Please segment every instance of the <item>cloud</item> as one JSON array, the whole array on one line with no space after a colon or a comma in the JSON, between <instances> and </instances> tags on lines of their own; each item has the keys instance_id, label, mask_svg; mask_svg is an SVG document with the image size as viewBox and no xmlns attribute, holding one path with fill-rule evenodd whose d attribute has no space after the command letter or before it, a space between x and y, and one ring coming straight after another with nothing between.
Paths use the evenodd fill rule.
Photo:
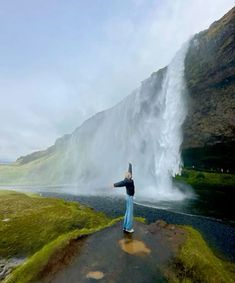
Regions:
<instances>
[{"instance_id":1,"label":"cloud","mask_svg":"<svg viewBox=\"0 0 235 283\"><path fill-rule=\"evenodd\" d=\"M36 9L34 1L24 0L22 5L13 9L12 0L1 6L0 31L0 52L2 56L2 61L0 67L0 117L1 121L0 128L1 137L0 142L0 160L13 160L20 156L36 150L44 149L54 143L55 139L66 133L70 133L86 119L95 113L115 104L125 97L153 72L168 64L183 42L195 33L207 28L213 21L217 20L231 8L235 5L233 0L194 0L190 1L176 0L160 0L144 1L140 0L120 1L73 1L69 3L62 0L56 3L52 1L43 1L41 8Z\"/></svg>"}]
</instances>

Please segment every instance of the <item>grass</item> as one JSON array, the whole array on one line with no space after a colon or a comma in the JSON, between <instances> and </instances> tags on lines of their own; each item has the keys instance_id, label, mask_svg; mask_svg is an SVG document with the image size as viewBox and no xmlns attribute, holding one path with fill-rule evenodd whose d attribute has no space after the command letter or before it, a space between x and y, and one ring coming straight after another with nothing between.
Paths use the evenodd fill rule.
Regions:
<instances>
[{"instance_id":1,"label":"grass","mask_svg":"<svg viewBox=\"0 0 235 283\"><path fill-rule=\"evenodd\" d=\"M196 187L197 186L218 187L218 186L223 187L235 187L235 174L231 174L214 172L207 172L192 170L187 169L183 169L182 174L175 177L175 180L182 181Z\"/></svg>"},{"instance_id":2,"label":"grass","mask_svg":"<svg viewBox=\"0 0 235 283\"><path fill-rule=\"evenodd\" d=\"M18 184L25 185L33 185L54 184L58 184L63 183L63 172L61 170L61 164L63 164L63 156L58 152L46 155L27 163L23 164L14 163L12 164L0 164L0 184L5 185L14 185ZM50 169L53 168L53 170Z\"/></svg>"},{"instance_id":3,"label":"grass","mask_svg":"<svg viewBox=\"0 0 235 283\"><path fill-rule=\"evenodd\" d=\"M21 193L13 191L0 190L0 255L5 258L16 257L27 257L26 261L22 264L14 269L8 277L4 281L4 283L19 283L40 282L40 274L53 258L55 254L63 254L63 250L74 240L90 234L110 226L123 219L123 217L112 219L103 214L76 202L70 202L59 199L40 197L39 195L31 193ZM135 217L135 221L145 223L145 219L141 217Z\"/></svg>"},{"instance_id":4,"label":"grass","mask_svg":"<svg viewBox=\"0 0 235 283\"><path fill-rule=\"evenodd\" d=\"M172 265L173 271L168 281L173 283L182 282L202 282L209 283L213 282L218 283L224 283L235 282L235 264L223 261L216 257L207 245L199 232L192 228L187 226L182 226L187 232L187 236L186 240L180 249L174 260Z\"/></svg>"},{"instance_id":5,"label":"grass","mask_svg":"<svg viewBox=\"0 0 235 283\"><path fill-rule=\"evenodd\" d=\"M78 229L89 229L108 224L112 220L102 213L96 212L92 209L75 202L69 202L59 199L39 197L36 195L19 193L14 191L0 191L0 255L5 258L10 257L26 257L31 255L43 247L43 246L52 241L62 234Z\"/></svg>"},{"instance_id":6,"label":"grass","mask_svg":"<svg viewBox=\"0 0 235 283\"><path fill-rule=\"evenodd\" d=\"M73 231L60 236L58 238L44 246L41 250L36 253L31 257L23 264L16 268L11 274L11 275L4 280L4 283L21 283L40 282L40 278L39 275L43 270L51 259L52 259L55 253L59 253L67 246L68 246L71 240L80 238L80 237L88 235L110 226L120 220L120 218L115 218L117 219L112 220L108 223L102 225L95 228L87 229L86 228L79 230L77 229Z\"/></svg>"},{"instance_id":7,"label":"grass","mask_svg":"<svg viewBox=\"0 0 235 283\"><path fill-rule=\"evenodd\" d=\"M134 220L144 224L146 224L146 219L142 217L134 217ZM123 218L123 217L122 216L122 218Z\"/></svg>"}]
</instances>

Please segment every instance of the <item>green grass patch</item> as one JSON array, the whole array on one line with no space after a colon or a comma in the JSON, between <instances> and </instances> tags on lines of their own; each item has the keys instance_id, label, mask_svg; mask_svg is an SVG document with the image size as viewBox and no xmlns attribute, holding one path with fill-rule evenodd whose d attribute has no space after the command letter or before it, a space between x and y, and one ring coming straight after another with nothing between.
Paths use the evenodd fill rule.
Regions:
<instances>
[{"instance_id":1,"label":"green grass patch","mask_svg":"<svg viewBox=\"0 0 235 283\"><path fill-rule=\"evenodd\" d=\"M193 186L198 186L217 187L235 187L235 174L231 174L214 172L207 172L192 170L187 169L183 169L181 175L177 175L174 180L182 181L189 184Z\"/></svg>"},{"instance_id":2,"label":"green grass patch","mask_svg":"<svg viewBox=\"0 0 235 283\"><path fill-rule=\"evenodd\" d=\"M209 283L214 282L219 283L223 283L235 282L235 264L223 261L214 255L210 248L209 248L199 232L192 228L187 226L182 226L187 232L187 237L185 242L180 249L179 253L176 256L174 261L172 265L173 271L172 275L169 279L170 282L202 282Z\"/></svg>"},{"instance_id":3,"label":"green grass patch","mask_svg":"<svg viewBox=\"0 0 235 283\"><path fill-rule=\"evenodd\" d=\"M63 155L58 152L54 152L53 154L49 154L36 159L24 164L20 164L16 162L12 164L0 164L0 184L5 185L44 185L59 184L64 183L64 175L63 177L64 172L61 172L61 165L64 161L63 160Z\"/></svg>"},{"instance_id":4,"label":"green grass patch","mask_svg":"<svg viewBox=\"0 0 235 283\"><path fill-rule=\"evenodd\" d=\"M21 283L40 282L41 278L39 276L40 272L45 268L48 263L53 257L55 253L58 253L68 246L71 240L80 238L80 237L88 235L110 226L121 220L121 218L115 218L117 219L110 220L107 224L103 224L95 228L75 230L66 234L59 236L58 238L44 246L41 250L37 252L31 257L23 264L16 268L4 281L4 283Z\"/></svg>"},{"instance_id":5,"label":"green grass patch","mask_svg":"<svg viewBox=\"0 0 235 283\"><path fill-rule=\"evenodd\" d=\"M113 219L100 212L96 212L92 209L76 202L70 202L59 199L41 197L37 194L29 193L21 193L14 191L0 190L0 255L7 258L14 257L27 257L26 261L22 264L14 269L8 277L4 281L4 283L19 283L40 282L40 274L53 258L55 254L60 254L69 245L71 241L90 234L110 226L123 219L123 216ZM145 223L145 219L141 217L135 217L135 221Z\"/></svg>"},{"instance_id":6,"label":"green grass patch","mask_svg":"<svg viewBox=\"0 0 235 283\"><path fill-rule=\"evenodd\" d=\"M92 209L76 202L69 202L59 199L40 197L34 194L26 194L13 191L0 191L0 255L5 258L14 257L26 257L31 255L40 250L43 246L52 241L61 235L74 230L83 229L91 229L105 225L109 223L111 219L101 212L96 212Z\"/></svg>"},{"instance_id":7,"label":"green grass patch","mask_svg":"<svg viewBox=\"0 0 235 283\"><path fill-rule=\"evenodd\" d=\"M134 220L141 223L146 224L146 218L142 217L134 217Z\"/></svg>"}]
</instances>

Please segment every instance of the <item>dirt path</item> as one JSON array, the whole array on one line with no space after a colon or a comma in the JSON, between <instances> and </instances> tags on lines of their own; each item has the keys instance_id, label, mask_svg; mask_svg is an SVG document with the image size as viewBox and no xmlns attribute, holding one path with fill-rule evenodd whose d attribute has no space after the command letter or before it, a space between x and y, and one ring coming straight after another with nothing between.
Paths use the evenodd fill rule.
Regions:
<instances>
[{"instance_id":1,"label":"dirt path","mask_svg":"<svg viewBox=\"0 0 235 283\"><path fill-rule=\"evenodd\" d=\"M150 282L167 282L163 274L162 270L173 256L178 247L184 238L184 231L173 225L167 225L164 221L160 221L148 225L137 222L135 224L135 234L125 234L122 230L122 223L120 222L111 227L98 232L91 235L82 240L82 247L80 243L79 253L74 256L72 261L69 265L62 268L53 277L49 276L45 282L56 283L63 283L96 282L121 283L133 282L137 283Z\"/></svg>"}]
</instances>

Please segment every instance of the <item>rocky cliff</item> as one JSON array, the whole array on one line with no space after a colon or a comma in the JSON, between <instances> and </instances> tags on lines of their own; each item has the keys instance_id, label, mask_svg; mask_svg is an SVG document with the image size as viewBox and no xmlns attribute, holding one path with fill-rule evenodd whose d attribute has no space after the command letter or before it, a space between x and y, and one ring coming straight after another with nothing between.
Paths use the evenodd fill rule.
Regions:
<instances>
[{"instance_id":1,"label":"rocky cliff","mask_svg":"<svg viewBox=\"0 0 235 283\"><path fill-rule=\"evenodd\" d=\"M184 126L183 153L184 161L186 166L191 166L211 168L222 168L231 170L235 170L235 70L235 7L219 20L213 23L209 29L201 32L193 37L185 60L185 75L188 91L188 114Z\"/></svg>"}]
</instances>

